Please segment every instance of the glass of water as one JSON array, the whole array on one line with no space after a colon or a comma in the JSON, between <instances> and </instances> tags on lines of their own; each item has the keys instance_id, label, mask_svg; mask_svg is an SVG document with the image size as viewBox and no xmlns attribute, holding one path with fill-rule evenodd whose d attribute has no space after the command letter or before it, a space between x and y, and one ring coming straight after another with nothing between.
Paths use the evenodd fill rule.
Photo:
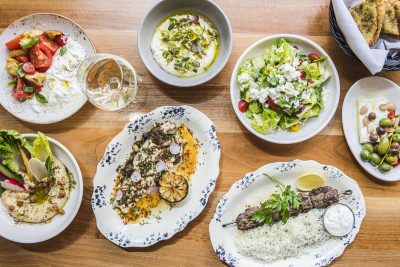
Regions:
<instances>
[{"instance_id":1,"label":"glass of water","mask_svg":"<svg viewBox=\"0 0 400 267\"><path fill-rule=\"evenodd\" d=\"M136 111L140 109L146 102L147 94L144 87L140 89L143 90L138 98L138 76L135 70L130 63L121 57L109 54L99 53L87 56L79 66L77 76L78 83L81 89L91 103L100 109L112 111L119 110L129 105Z\"/></svg>"}]
</instances>

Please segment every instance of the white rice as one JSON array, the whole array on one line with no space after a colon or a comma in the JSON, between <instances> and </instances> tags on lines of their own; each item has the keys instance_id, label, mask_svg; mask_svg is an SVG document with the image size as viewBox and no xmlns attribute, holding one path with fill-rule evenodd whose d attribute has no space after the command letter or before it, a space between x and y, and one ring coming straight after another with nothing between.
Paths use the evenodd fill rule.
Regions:
<instances>
[{"instance_id":1,"label":"white rice","mask_svg":"<svg viewBox=\"0 0 400 267\"><path fill-rule=\"evenodd\" d=\"M314 209L306 213L289 219L285 225L281 222L271 225L266 225L254 229L241 232L234 241L239 253L265 263L270 263L291 257L295 257L307 249L321 245L332 238L324 229L323 220L324 209Z\"/></svg>"}]
</instances>

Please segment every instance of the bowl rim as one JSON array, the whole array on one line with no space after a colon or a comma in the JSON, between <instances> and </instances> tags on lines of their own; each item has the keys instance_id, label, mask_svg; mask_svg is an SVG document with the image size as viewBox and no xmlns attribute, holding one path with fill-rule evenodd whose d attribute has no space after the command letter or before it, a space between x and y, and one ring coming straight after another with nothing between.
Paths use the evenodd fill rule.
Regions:
<instances>
[{"instance_id":1,"label":"bowl rim","mask_svg":"<svg viewBox=\"0 0 400 267\"><path fill-rule=\"evenodd\" d=\"M340 79L336 67L334 63L326 51L321 47L313 41L305 37L299 35L291 34L275 34L263 38L258 40L249 46L241 55L237 61L233 70L231 77L230 86L230 90L231 102L234 109L236 115L244 127L248 130L254 135L258 137L263 140L273 143L280 144L293 144L302 142L312 138L323 130L329 123L332 119L337 109L339 103L340 95ZM246 118L242 118L241 113L238 108L237 104L237 100L234 96L234 90L237 89L235 85L236 79L236 74L240 65L247 57L250 51L251 51L257 46L265 42L280 38L285 38L298 40L304 42L308 44L326 56L329 63L333 71L332 76L337 82L337 88L335 88L338 93L336 98L334 101L334 107L329 113L326 120L325 120L319 125L315 131L305 136L294 139L281 140L277 140L269 134L262 134L253 129L249 123Z\"/></svg>"},{"instance_id":2,"label":"bowl rim","mask_svg":"<svg viewBox=\"0 0 400 267\"><path fill-rule=\"evenodd\" d=\"M210 72L206 71L205 73L209 73L209 75L204 76L204 78L197 81L190 81L191 78L181 78L178 83L171 82L171 80L167 78L159 77L156 73L151 67L148 60L154 60L154 58L148 59L144 56L143 48L140 44L140 37L143 31L144 25L149 15L156 10L162 5L171 0L163 0L153 5L146 13L143 17L140 24L138 31L137 38L137 45L139 52L140 57L146 68L151 74L159 80L165 83L173 86L180 87L184 88L197 86L205 83L209 81L219 74L223 70L227 63L230 57L232 51L233 43L233 39L232 37L233 33L231 25L228 17L221 7L214 2L210 0L205 0L216 8L222 14L225 21L227 25L229 34L227 40L228 44L227 51L228 52L226 56L223 60L221 65L214 72ZM169 76L174 76L166 72L160 68L164 72ZM217 57L222 53L220 51Z\"/></svg>"},{"instance_id":3,"label":"bowl rim","mask_svg":"<svg viewBox=\"0 0 400 267\"><path fill-rule=\"evenodd\" d=\"M79 191L78 200L78 205L70 215L69 219L67 219L63 227L56 229L49 234L45 235L39 239L35 240L30 240L26 241L22 240L19 240L2 235L2 237L8 240L18 243L25 244L29 244L40 243L51 239L62 233L66 229L68 228L75 218L80 209L82 203L83 193L83 179L82 175L81 170L78 163L72 153L62 144L58 141L46 135L46 137L50 143L58 147L65 152L72 162L78 174L76 178L80 183L78 186ZM22 133L21 135L27 138L35 138L39 135L36 133ZM51 220L50 222L47 224L51 224Z\"/></svg>"}]
</instances>

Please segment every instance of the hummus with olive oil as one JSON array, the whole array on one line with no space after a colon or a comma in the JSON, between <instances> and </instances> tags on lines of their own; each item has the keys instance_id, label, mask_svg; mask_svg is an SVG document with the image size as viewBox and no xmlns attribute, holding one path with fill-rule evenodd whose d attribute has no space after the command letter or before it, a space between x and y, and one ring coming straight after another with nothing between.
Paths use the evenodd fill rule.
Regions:
<instances>
[{"instance_id":1,"label":"hummus with olive oil","mask_svg":"<svg viewBox=\"0 0 400 267\"><path fill-rule=\"evenodd\" d=\"M171 16L163 21L156 29L151 42L151 49L155 60L163 70L173 75L180 77L187 78L196 76L208 70L214 62L219 52L219 34L214 24L204 16L193 13L185 12L187 13L181 13Z\"/></svg>"},{"instance_id":2,"label":"hummus with olive oil","mask_svg":"<svg viewBox=\"0 0 400 267\"><path fill-rule=\"evenodd\" d=\"M64 212L63 208L68 200L70 195L70 190L74 182L71 175L64 165L60 160L55 159L52 174L40 182L36 184L29 180L28 175L24 177L26 187L28 187L26 191L21 192L8 190L2 193L1 197L3 204L6 208L11 216L18 222L31 223L43 223L49 221L58 214L63 214Z\"/></svg>"}]
</instances>

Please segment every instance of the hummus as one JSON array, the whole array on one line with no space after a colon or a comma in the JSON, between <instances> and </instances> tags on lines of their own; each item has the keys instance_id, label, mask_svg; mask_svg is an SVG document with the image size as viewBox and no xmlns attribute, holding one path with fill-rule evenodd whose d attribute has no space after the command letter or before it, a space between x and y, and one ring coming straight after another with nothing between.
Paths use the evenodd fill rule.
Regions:
<instances>
[{"instance_id":1,"label":"hummus","mask_svg":"<svg viewBox=\"0 0 400 267\"><path fill-rule=\"evenodd\" d=\"M214 62L219 52L219 34L214 24L204 16L193 13L181 13L171 16L163 21L156 29L151 42L151 49L155 60L164 71L176 76L186 78L192 77L200 74L208 70Z\"/></svg>"},{"instance_id":2,"label":"hummus","mask_svg":"<svg viewBox=\"0 0 400 267\"><path fill-rule=\"evenodd\" d=\"M30 182L25 183L27 190L22 192L7 190L1 194L1 198L4 205L7 209L9 213L17 222L34 223L41 223L49 221L58 214L63 214L64 212L63 208L69 198L72 179L66 168L61 161L55 158L52 175L38 184L34 185L34 183ZM29 179L27 175L25 176L24 181Z\"/></svg>"}]
</instances>

